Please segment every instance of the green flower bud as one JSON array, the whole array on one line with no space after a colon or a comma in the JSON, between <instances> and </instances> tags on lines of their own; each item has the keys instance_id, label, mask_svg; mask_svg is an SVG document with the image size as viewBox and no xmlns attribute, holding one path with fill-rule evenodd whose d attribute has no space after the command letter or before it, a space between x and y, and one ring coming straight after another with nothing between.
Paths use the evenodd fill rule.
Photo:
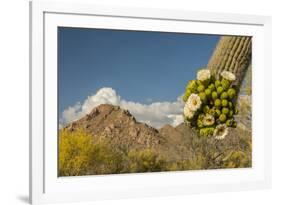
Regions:
<instances>
[{"instance_id":1,"label":"green flower bud","mask_svg":"<svg viewBox=\"0 0 281 205\"><path fill-rule=\"evenodd\" d=\"M206 92L201 92L200 91L199 96L201 100L201 101L205 103L207 101L207 97L205 93Z\"/></svg>"},{"instance_id":2,"label":"green flower bud","mask_svg":"<svg viewBox=\"0 0 281 205\"><path fill-rule=\"evenodd\" d=\"M231 127L233 123L233 121L234 120L230 119L226 121L226 126Z\"/></svg>"},{"instance_id":3,"label":"green flower bud","mask_svg":"<svg viewBox=\"0 0 281 205\"><path fill-rule=\"evenodd\" d=\"M208 128L202 128L199 130L199 134L201 137L205 137L212 136L214 132L214 128L210 127L206 127Z\"/></svg>"},{"instance_id":4,"label":"green flower bud","mask_svg":"<svg viewBox=\"0 0 281 205\"><path fill-rule=\"evenodd\" d=\"M214 91L215 90L215 86L212 82L208 87L211 91Z\"/></svg>"},{"instance_id":5,"label":"green flower bud","mask_svg":"<svg viewBox=\"0 0 281 205\"><path fill-rule=\"evenodd\" d=\"M220 122L225 122L227 118L225 114L221 114L219 117Z\"/></svg>"},{"instance_id":6,"label":"green flower bud","mask_svg":"<svg viewBox=\"0 0 281 205\"><path fill-rule=\"evenodd\" d=\"M215 82L215 86L217 89L220 85L221 87L221 82L218 80L216 80Z\"/></svg>"},{"instance_id":7,"label":"green flower bud","mask_svg":"<svg viewBox=\"0 0 281 205\"><path fill-rule=\"evenodd\" d=\"M212 99L214 99L214 100L218 98L218 93L215 91L213 91L212 94Z\"/></svg>"},{"instance_id":8,"label":"green flower bud","mask_svg":"<svg viewBox=\"0 0 281 205\"><path fill-rule=\"evenodd\" d=\"M211 97L211 89L207 88L205 91L206 96L209 98Z\"/></svg>"},{"instance_id":9,"label":"green flower bud","mask_svg":"<svg viewBox=\"0 0 281 205\"><path fill-rule=\"evenodd\" d=\"M197 126L198 128L202 128L203 127L203 123L201 119L200 121L198 118L197 122Z\"/></svg>"},{"instance_id":10,"label":"green flower bud","mask_svg":"<svg viewBox=\"0 0 281 205\"><path fill-rule=\"evenodd\" d=\"M216 111L216 117L219 117L221 115L221 111L218 109L216 109L215 113Z\"/></svg>"},{"instance_id":11,"label":"green flower bud","mask_svg":"<svg viewBox=\"0 0 281 205\"><path fill-rule=\"evenodd\" d=\"M191 91L189 89L187 90L186 91L182 98L184 102L186 102L191 94Z\"/></svg>"},{"instance_id":12,"label":"green flower bud","mask_svg":"<svg viewBox=\"0 0 281 205\"><path fill-rule=\"evenodd\" d=\"M233 103L231 102L229 102L228 106L231 110L233 107Z\"/></svg>"},{"instance_id":13,"label":"green flower bud","mask_svg":"<svg viewBox=\"0 0 281 205\"><path fill-rule=\"evenodd\" d=\"M230 86L230 82L228 80L224 79L222 79L221 83L223 88L225 89L223 90L228 90L229 86Z\"/></svg>"},{"instance_id":14,"label":"green flower bud","mask_svg":"<svg viewBox=\"0 0 281 205\"><path fill-rule=\"evenodd\" d=\"M215 128L211 127L209 127L208 130L209 130L209 134L212 135L213 135Z\"/></svg>"},{"instance_id":15,"label":"green flower bud","mask_svg":"<svg viewBox=\"0 0 281 205\"><path fill-rule=\"evenodd\" d=\"M200 80L196 80L197 86L203 85L203 84Z\"/></svg>"},{"instance_id":16,"label":"green flower bud","mask_svg":"<svg viewBox=\"0 0 281 205\"><path fill-rule=\"evenodd\" d=\"M199 130L199 134L201 137L205 137L206 136L206 132L204 128L202 128Z\"/></svg>"},{"instance_id":17,"label":"green flower bud","mask_svg":"<svg viewBox=\"0 0 281 205\"><path fill-rule=\"evenodd\" d=\"M208 105L206 105L203 107L203 111L204 113L208 113L208 112L210 109Z\"/></svg>"},{"instance_id":18,"label":"green flower bud","mask_svg":"<svg viewBox=\"0 0 281 205\"><path fill-rule=\"evenodd\" d=\"M221 100L220 99L216 99L215 102L215 106L219 108L221 105Z\"/></svg>"},{"instance_id":19,"label":"green flower bud","mask_svg":"<svg viewBox=\"0 0 281 205\"><path fill-rule=\"evenodd\" d=\"M214 108L210 109L209 109L208 113L213 116L216 114L214 113L216 113Z\"/></svg>"},{"instance_id":20,"label":"green flower bud","mask_svg":"<svg viewBox=\"0 0 281 205\"><path fill-rule=\"evenodd\" d=\"M235 111L235 115L236 115L240 112L239 111L236 107L234 113Z\"/></svg>"},{"instance_id":21,"label":"green flower bud","mask_svg":"<svg viewBox=\"0 0 281 205\"><path fill-rule=\"evenodd\" d=\"M222 99L227 99L228 97L228 96L227 92L223 92L220 97Z\"/></svg>"},{"instance_id":22,"label":"green flower bud","mask_svg":"<svg viewBox=\"0 0 281 205\"><path fill-rule=\"evenodd\" d=\"M231 88L227 91L227 92L229 96L230 99L232 99L236 96L236 92L235 89Z\"/></svg>"},{"instance_id":23,"label":"green flower bud","mask_svg":"<svg viewBox=\"0 0 281 205\"><path fill-rule=\"evenodd\" d=\"M204 117L204 114L199 114L198 119L199 120L201 120L202 121Z\"/></svg>"},{"instance_id":24,"label":"green flower bud","mask_svg":"<svg viewBox=\"0 0 281 205\"><path fill-rule=\"evenodd\" d=\"M217 88L217 92L219 96L224 90L222 86L220 86Z\"/></svg>"},{"instance_id":25,"label":"green flower bud","mask_svg":"<svg viewBox=\"0 0 281 205\"><path fill-rule=\"evenodd\" d=\"M228 116L231 117L233 117L233 110L229 110Z\"/></svg>"},{"instance_id":26,"label":"green flower bud","mask_svg":"<svg viewBox=\"0 0 281 205\"><path fill-rule=\"evenodd\" d=\"M204 85L199 85L197 88L197 90L199 93L204 91L205 89Z\"/></svg>"},{"instance_id":27,"label":"green flower bud","mask_svg":"<svg viewBox=\"0 0 281 205\"><path fill-rule=\"evenodd\" d=\"M223 107L227 107L228 105L228 101L225 99L224 98L221 102L221 103Z\"/></svg>"},{"instance_id":28,"label":"green flower bud","mask_svg":"<svg viewBox=\"0 0 281 205\"><path fill-rule=\"evenodd\" d=\"M210 82L210 79L208 79L202 82L202 84L203 84L205 88L207 88Z\"/></svg>"},{"instance_id":29,"label":"green flower bud","mask_svg":"<svg viewBox=\"0 0 281 205\"><path fill-rule=\"evenodd\" d=\"M190 90L192 92L196 92L197 88L197 85L196 80L192 80L190 81L189 82L187 86L186 85L186 90Z\"/></svg>"},{"instance_id":30,"label":"green flower bud","mask_svg":"<svg viewBox=\"0 0 281 205\"><path fill-rule=\"evenodd\" d=\"M224 107L223 109L222 107L222 113L226 115L229 113L229 109Z\"/></svg>"},{"instance_id":31,"label":"green flower bud","mask_svg":"<svg viewBox=\"0 0 281 205\"><path fill-rule=\"evenodd\" d=\"M237 122L235 121L233 121L232 126L234 128L238 127L237 126Z\"/></svg>"}]
</instances>

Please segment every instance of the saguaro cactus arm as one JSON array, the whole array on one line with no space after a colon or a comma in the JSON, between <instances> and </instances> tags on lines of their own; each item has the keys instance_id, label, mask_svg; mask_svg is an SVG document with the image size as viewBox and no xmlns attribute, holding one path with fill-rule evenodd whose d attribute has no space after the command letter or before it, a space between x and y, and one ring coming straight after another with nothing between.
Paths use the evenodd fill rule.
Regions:
<instances>
[{"instance_id":1,"label":"saguaro cactus arm","mask_svg":"<svg viewBox=\"0 0 281 205\"><path fill-rule=\"evenodd\" d=\"M207 68L210 69L211 73L217 77L223 71L230 71L236 75L236 80L235 84L240 88L243 79L245 74L248 67L251 62L252 38L247 36L222 36L217 45L213 54L208 63Z\"/></svg>"}]
</instances>

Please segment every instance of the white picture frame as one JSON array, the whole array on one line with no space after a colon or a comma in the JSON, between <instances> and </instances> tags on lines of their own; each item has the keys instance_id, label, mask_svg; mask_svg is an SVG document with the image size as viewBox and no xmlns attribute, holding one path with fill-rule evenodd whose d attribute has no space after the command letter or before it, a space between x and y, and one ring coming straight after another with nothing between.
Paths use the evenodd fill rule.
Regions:
<instances>
[{"instance_id":1,"label":"white picture frame","mask_svg":"<svg viewBox=\"0 0 281 205\"><path fill-rule=\"evenodd\" d=\"M88 4L60 3L35 1L30 3L30 132L30 203L39 204L54 202L67 202L108 199L185 194L225 191L236 191L254 189L267 188L271 187L271 18L263 16L212 13L204 12L193 12L181 10L170 10L143 8L129 8L100 6ZM188 171L140 174L132 174L74 177L65 178L57 177L57 54L57 26L122 29L136 30L196 33L249 35L253 36L253 154L253 168L239 169Z\"/></svg>"}]
</instances>

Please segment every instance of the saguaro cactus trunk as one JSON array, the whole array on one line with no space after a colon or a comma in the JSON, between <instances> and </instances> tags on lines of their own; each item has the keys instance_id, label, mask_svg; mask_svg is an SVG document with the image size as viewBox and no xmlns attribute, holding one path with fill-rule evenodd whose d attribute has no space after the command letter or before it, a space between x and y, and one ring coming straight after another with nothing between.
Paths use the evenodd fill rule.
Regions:
<instances>
[{"instance_id":1,"label":"saguaro cactus trunk","mask_svg":"<svg viewBox=\"0 0 281 205\"><path fill-rule=\"evenodd\" d=\"M236 76L236 81L235 83L239 89L245 74L248 67L251 63L252 39L251 37L243 36L223 36L219 41L213 54L208 63L207 68L211 70L212 74L218 77L221 72L225 70L234 73Z\"/></svg>"}]
</instances>

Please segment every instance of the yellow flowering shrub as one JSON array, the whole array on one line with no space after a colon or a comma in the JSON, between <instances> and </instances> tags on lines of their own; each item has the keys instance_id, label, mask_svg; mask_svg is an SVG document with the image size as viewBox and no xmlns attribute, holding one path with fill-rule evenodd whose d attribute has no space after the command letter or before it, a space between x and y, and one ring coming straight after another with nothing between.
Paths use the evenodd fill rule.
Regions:
<instances>
[{"instance_id":1,"label":"yellow flowering shrub","mask_svg":"<svg viewBox=\"0 0 281 205\"><path fill-rule=\"evenodd\" d=\"M105 174L116 173L120 172L121 167L120 166L122 158L120 153L113 149L108 141L100 137L94 137L86 133L82 130L72 131L74 132L64 129L59 131L59 176L75 176L93 174Z\"/></svg>"}]
</instances>

